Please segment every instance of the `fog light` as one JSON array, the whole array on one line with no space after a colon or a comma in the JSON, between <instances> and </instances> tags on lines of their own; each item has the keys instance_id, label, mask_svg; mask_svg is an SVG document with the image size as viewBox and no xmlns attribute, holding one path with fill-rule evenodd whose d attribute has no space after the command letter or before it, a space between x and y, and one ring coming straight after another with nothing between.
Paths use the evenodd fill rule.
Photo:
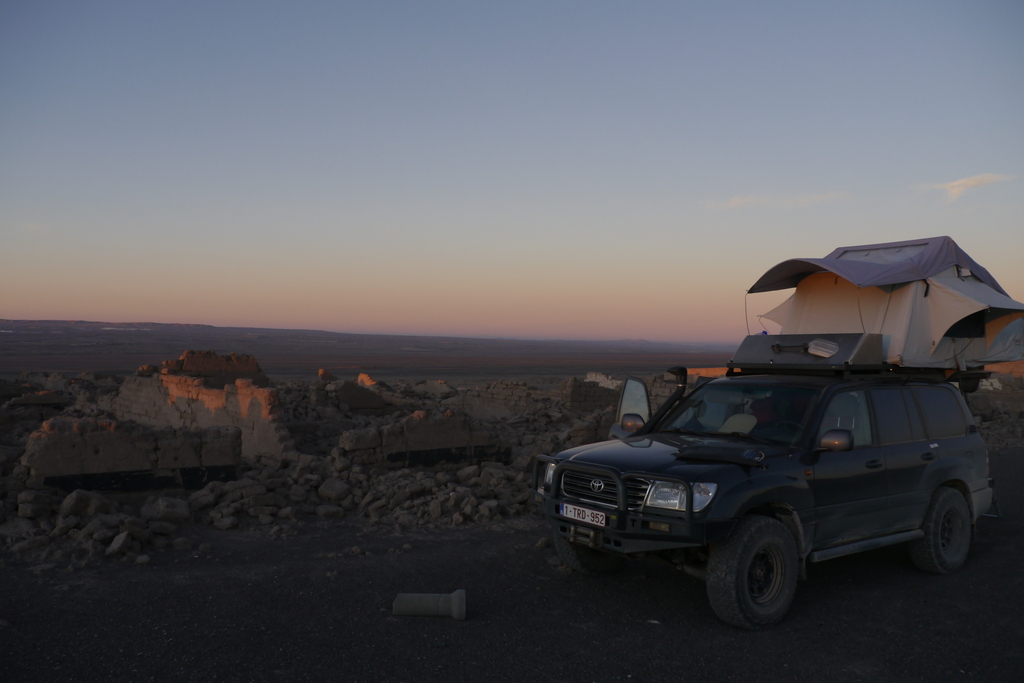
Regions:
<instances>
[{"instance_id":1,"label":"fog light","mask_svg":"<svg viewBox=\"0 0 1024 683\"><path fill-rule=\"evenodd\" d=\"M670 526L668 523L658 522L648 522L648 528L652 530L666 532L670 532Z\"/></svg>"}]
</instances>

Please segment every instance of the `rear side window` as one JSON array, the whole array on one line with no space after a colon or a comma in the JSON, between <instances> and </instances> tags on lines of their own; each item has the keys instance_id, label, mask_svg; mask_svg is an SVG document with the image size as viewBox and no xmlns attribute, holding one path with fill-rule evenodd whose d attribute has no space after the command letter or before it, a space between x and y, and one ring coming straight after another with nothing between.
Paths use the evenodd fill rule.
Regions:
<instances>
[{"instance_id":1,"label":"rear side window","mask_svg":"<svg viewBox=\"0 0 1024 683\"><path fill-rule=\"evenodd\" d=\"M879 444L905 443L914 440L907 409L901 388L873 389L871 395Z\"/></svg>"},{"instance_id":2,"label":"rear side window","mask_svg":"<svg viewBox=\"0 0 1024 683\"><path fill-rule=\"evenodd\" d=\"M967 423L959 401L951 389L939 386L930 387L914 387L913 392L916 397L922 413L929 438L934 439L962 436L966 434Z\"/></svg>"}]
</instances>

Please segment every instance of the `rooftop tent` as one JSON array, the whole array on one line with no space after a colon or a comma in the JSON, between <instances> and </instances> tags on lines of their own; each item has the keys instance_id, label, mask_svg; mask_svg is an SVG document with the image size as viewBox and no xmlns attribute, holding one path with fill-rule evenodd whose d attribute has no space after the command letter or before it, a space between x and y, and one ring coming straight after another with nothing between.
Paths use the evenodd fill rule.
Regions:
<instances>
[{"instance_id":1,"label":"rooftop tent","mask_svg":"<svg viewBox=\"0 0 1024 683\"><path fill-rule=\"evenodd\" d=\"M763 316L782 326L781 334L882 333L885 362L910 367L969 369L989 363L1024 359L1024 304L1011 299L990 274L946 236L917 240L839 248L824 258L790 259L770 268L749 290L750 294L796 287L793 296Z\"/></svg>"}]
</instances>

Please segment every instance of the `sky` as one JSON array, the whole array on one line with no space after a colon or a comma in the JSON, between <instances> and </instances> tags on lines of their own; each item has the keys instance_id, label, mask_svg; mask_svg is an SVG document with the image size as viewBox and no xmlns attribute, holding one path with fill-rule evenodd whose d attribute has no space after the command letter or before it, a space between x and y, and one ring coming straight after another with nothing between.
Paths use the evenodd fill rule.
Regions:
<instances>
[{"instance_id":1,"label":"sky","mask_svg":"<svg viewBox=\"0 0 1024 683\"><path fill-rule=\"evenodd\" d=\"M758 319L789 293L744 294L765 270L787 258L823 256L840 246L948 235L989 270L1011 296L1024 301L1024 7L1020 2L403 2L62 2L7 0L0 4L0 318L162 322L444 336L730 342L761 329Z\"/></svg>"}]
</instances>

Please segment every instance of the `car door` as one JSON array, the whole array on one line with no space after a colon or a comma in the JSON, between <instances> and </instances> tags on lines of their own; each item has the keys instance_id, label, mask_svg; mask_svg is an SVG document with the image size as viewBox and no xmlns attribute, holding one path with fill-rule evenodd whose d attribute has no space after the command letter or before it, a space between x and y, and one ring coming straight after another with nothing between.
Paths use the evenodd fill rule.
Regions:
<instances>
[{"instance_id":1,"label":"car door","mask_svg":"<svg viewBox=\"0 0 1024 683\"><path fill-rule=\"evenodd\" d=\"M641 380L635 377L627 377L621 389L615 421L610 429L609 438L615 438L622 439L632 434L621 428L621 422L624 415L629 414L639 415L645 423L649 421L651 415L649 394L646 384Z\"/></svg>"},{"instance_id":2,"label":"car door","mask_svg":"<svg viewBox=\"0 0 1024 683\"><path fill-rule=\"evenodd\" d=\"M936 468L938 464L933 444L926 439L923 424L913 395L908 388L889 387L871 389L870 393L876 428L876 437L883 451L885 459L889 514L894 530L914 529L920 526L933 488L929 483L928 470Z\"/></svg>"},{"instance_id":3,"label":"car door","mask_svg":"<svg viewBox=\"0 0 1024 683\"><path fill-rule=\"evenodd\" d=\"M984 459L985 453L984 445L958 391L948 384L916 385L912 387L912 392L917 401L927 438L922 444L934 458L925 472L922 482L925 492L917 501L916 513L923 518L935 488L943 481L950 479L961 479L968 481L987 476Z\"/></svg>"},{"instance_id":4,"label":"car door","mask_svg":"<svg viewBox=\"0 0 1024 683\"><path fill-rule=\"evenodd\" d=\"M885 457L882 449L875 443L866 389L843 390L832 396L821 418L816 439L817 444L825 432L834 429L845 429L853 435L853 449L846 451L819 451L814 462L811 487L815 503L815 545L819 547L879 534L880 529L888 528Z\"/></svg>"}]
</instances>

